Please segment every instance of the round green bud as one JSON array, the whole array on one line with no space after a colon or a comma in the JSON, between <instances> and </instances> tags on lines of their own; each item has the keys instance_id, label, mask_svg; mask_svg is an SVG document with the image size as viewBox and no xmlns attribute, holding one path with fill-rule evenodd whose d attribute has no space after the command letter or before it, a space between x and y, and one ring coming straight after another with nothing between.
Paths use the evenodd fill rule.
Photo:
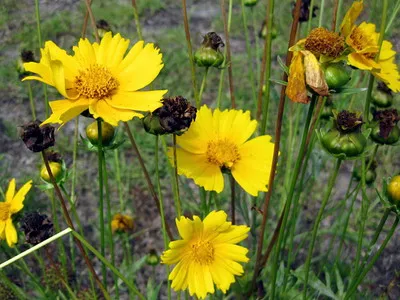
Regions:
<instances>
[{"instance_id":1,"label":"round green bud","mask_svg":"<svg viewBox=\"0 0 400 300\"><path fill-rule=\"evenodd\" d=\"M201 67L217 67L221 66L224 60L224 56L219 50L215 50L209 47L202 46L195 52L194 56L194 60L197 65Z\"/></svg>"},{"instance_id":2,"label":"round green bud","mask_svg":"<svg viewBox=\"0 0 400 300\"><path fill-rule=\"evenodd\" d=\"M366 184L372 184L375 180L377 175L375 170L368 169L366 172L365 177ZM362 177L361 170L361 168L357 168L357 170L356 168L353 175L357 181L361 181Z\"/></svg>"},{"instance_id":3,"label":"round green bud","mask_svg":"<svg viewBox=\"0 0 400 300\"><path fill-rule=\"evenodd\" d=\"M348 157L355 157L363 153L367 143L367 141L363 134L359 132L353 132L344 134L340 133L337 129L332 129L324 135L321 140L322 144L326 150L332 154L337 155L342 154Z\"/></svg>"},{"instance_id":4,"label":"round green bud","mask_svg":"<svg viewBox=\"0 0 400 300\"><path fill-rule=\"evenodd\" d=\"M49 165L52 174L54 177L56 182L58 182L63 176L62 164L59 162L51 162L50 160ZM40 177L45 181L51 183L51 181L50 176L45 165L43 165L40 172Z\"/></svg>"},{"instance_id":5,"label":"round green bud","mask_svg":"<svg viewBox=\"0 0 400 300\"><path fill-rule=\"evenodd\" d=\"M400 137L400 131L399 126L395 125L390 132L387 138L383 137L382 137L380 128L379 123L380 122L376 122L376 123L372 125L372 130L370 136L372 140L376 143L384 145L390 145L394 144L399 141Z\"/></svg>"},{"instance_id":6,"label":"round green bud","mask_svg":"<svg viewBox=\"0 0 400 300\"><path fill-rule=\"evenodd\" d=\"M102 145L106 146L110 145L113 140L115 134L115 130L113 126L108 123L102 121L101 123ZM99 136L97 120L86 127L86 133L87 137L92 144L97 146L99 143Z\"/></svg>"},{"instance_id":7,"label":"round green bud","mask_svg":"<svg viewBox=\"0 0 400 300\"><path fill-rule=\"evenodd\" d=\"M244 0L244 5L248 7L251 7L256 5L258 1L259 0Z\"/></svg>"},{"instance_id":8,"label":"round green bud","mask_svg":"<svg viewBox=\"0 0 400 300\"><path fill-rule=\"evenodd\" d=\"M397 175L393 177L387 187L387 194L390 201L397 206L400 207L400 175Z\"/></svg>"},{"instance_id":9,"label":"round green bud","mask_svg":"<svg viewBox=\"0 0 400 300\"><path fill-rule=\"evenodd\" d=\"M393 95L391 94L386 93L378 89L374 89L372 92L372 103L376 106L381 108L385 108L390 107L393 103Z\"/></svg>"},{"instance_id":10,"label":"round green bud","mask_svg":"<svg viewBox=\"0 0 400 300\"><path fill-rule=\"evenodd\" d=\"M336 63L334 64L330 64L326 67L324 72L325 74L325 79L330 89L335 89L340 88L344 86L350 81L351 77L350 77L348 69L341 63Z\"/></svg>"}]
</instances>

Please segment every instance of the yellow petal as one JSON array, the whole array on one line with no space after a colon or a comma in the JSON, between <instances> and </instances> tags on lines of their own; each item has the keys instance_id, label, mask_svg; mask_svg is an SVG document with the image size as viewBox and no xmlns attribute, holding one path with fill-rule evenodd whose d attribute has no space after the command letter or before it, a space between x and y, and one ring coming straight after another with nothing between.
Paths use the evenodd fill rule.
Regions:
<instances>
[{"instance_id":1,"label":"yellow petal","mask_svg":"<svg viewBox=\"0 0 400 300\"><path fill-rule=\"evenodd\" d=\"M118 66L118 69L115 71L118 73L122 72L124 69L131 65L131 63L135 60L138 55L142 50L144 45L144 41L138 41L131 49Z\"/></svg>"},{"instance_id":2,"label":"yellow petal","mask_svg":"<svg viewBox=\"0 0 400 300\"><path fill-rule=\"evenodd\" d=\"M380 61L379 62L381 69L380 71L372 71L373 75L382 81L386 83L389 88L394 92L400 92L400 75L396 64L395 63L395 57L386 60Z\"/></svg>"},{"instance_id":3,"label":"yellow petal","mask_svg":"<svg viewBox=\"0 0 400 300\"><path fill-rule=\"evenodd\" d=\"M364 70L380 69L380 65L373 60L375 59L372 59L362 54L354 53L352 53L348 55L348 64L353 66L359 69Z\"/></svg>"},{"instance_id":4,"label":"yellow petal","mask_svg":"<svg viewBox=\"0 0 400 300\"><path fill-rule=\"evenodd\" d=\"M78 62L75 59L75 58L67 54L66 51L60 48L54 43L51 41L47 41L45 44L45 50L44 52L48 51L48 61L47 63L50 67L51 61L56 60L61 62L63 66L65 77L68 80L73 81L78 74L79 66Z\"/></svg>"},{"instance_id":5,"label":"yellow petal","mask_svg":"<svg viewBox=\"0 0 400 300\"><path fill-rule=\"evenodd\" d=\"M231 223L230 222L226 222L227 216L227 214L223 211L211 211L206 217L203 221L204 227L203 234L206 236L212 234L221 230L221 227L227 227L223 225L228 225L228 229L229 228Z\"/></svg>"},{"instance_id":6,"label":"yellow petal","mask_svg":"<svg viewBox=\"0 0 400 300\"><path fill-rule=\"evenodd\" d=\"M118 76L119 81L121 90L132 91L136 91L141 89L151 83L157 76L163 67L162 59L162 55L159 50L154 47L154 44L149 43L143 49L135 58L128 67L125 68Z\"/></svg>"},{"instance_id":7,"label":"yellow petal","mask_svg":"<svg viewBox=\"0 0 400 300\"><path fill-rule=\"evenodd\" d=\"M183 239L190 239L193 233L193 224L192 226L193 221L183 216L181 216L180 219L176 219L176 223L178 231L180 235Z\"/></svg>"},{"instance_id":8,"label":"yellow petal","mask_svg":"<svg viewBox=\"0 0 400 300\"><path fill-rule=\"evenodd\" d=\"M62 95L66 98L71 98L67 93L66 89L65 82L64 70L62 62L54 60L55 61L51 61L51 65L50 65L52 72L53 78L53 82L55 87L60 93Z\"/></svg>"},{"instance_id":9,"label":"yellow petal","mask_svg":"<svg viewBox=\"0 0 400 300\"><path fill-rule=\"evenodd\" d=\"M5 227L6 225L6 221L1 221L0 219L0 239L3 239Z\"/></svg>"},{"instance_id":10,"label":"yellow petal","mask_svg":"<svg viewBox=\"0 0 400 300\"><path fill-rule=\"evenodd\" d=\"M50 67L46 65L41 64L41 63L30 62L28 63L24 63L24 68L26 71L38 74L40 76L28 76L21 80L23 81L30 80L37 80L45 83L52 86L53 84L52 77L52 73Z\"/></svg>"},{"instance_id":11,"label":"yellow petal","mask_svg":"<svg viewBox=\"0 0 400 300\"><path fill-rule=\"evenodd\" d=\"M6 202L11 202L14 197L16 185L16 181L14 177L10 182L5 196Z\"/></svg>"},{"instance_id":12,"label":"yellow petal","mask_svg":"<svg viewBox=\"0 0 400 300\"><path fill-rule=\"evenodd\" d=\"M309 51L306 50L301 52L304 56L305 76L307 85L311 87L316 93L322 96L326 96L329 95L329 89L327 84L325 80L324 73L316 57Z\"/></svg>"},{"instance_id":13,"label":"yellow petal","mask_svg":"<svg viewBox=\"0 0 400 300\"><path fill-rule=\"evenodd\" d=\"M220 168L216 165L208 163L205 154L194 154L181 149L177 149L177 155L178 173L184 175L189 178L193 179L197 185L202 186L207 190L210 191L212 190L218 193L222 191L224 186L223 176ZM172 156L171 149L169 155L170 161L173 161Z\"/></svg>"},{"instance_id":14,"label":"yellow petal","mask_svg":"<svg viewBox=\"0 0 400 300\"><path fill-rule=\"evenodd\" d=\"M244 225L239 225L241 226L235 225L237 226L232 226L225 232L220 233L219 235L212 240L212 242L216 244L224 243L229 243L233 244L238 243L247 238L248 237L248 233L250 229L249 227Z\"/></svg>"},{"instance_id":15,"label":"yellow petal","mask_svg":"<svg viewBox=\"0 0 400 300\"><path fill-rule=\"evenodd\" d=\"M78 45L73 47L73 50L75 54L74 57L79 63L80 67L83 69L89 67L89 66L97 63L96 58L95 51L92 45L88 39L80 39Z\"/></svg>"},{"instance_id":16,"label":"yellow petal","mask_svg":"<svg viewBox=\"0 0 400 300\"><path fill-rule=\"evenodd\" d=\"M64 100L60 100L50 101L49 104L52 110L52 115L42 123L42 125L52 123L57 123L62 124L67 122L78 115L85 110L89 108L89 100L85 98L81 98L76 100L70 100L68 99Z\"/></svg>"},{"instance_id":17,"label":"yellow petal","mask_svg":"<svg viewBox=\"0 0 400 300\"><path fill-rule=\"evenodd\" d=\"M97 119L98 118L102 118L105 122L109 123L114 126L118 126L118 122L121 121L125 122L130 120L134 117L142 118L144 116L141 114L130 110L115 108L109 104L107 100L100 100L94 102L89 106L89 110L93 117Z\"/></svg>"},{"instance_id":18,"label":"yellow petal","mask_svg":"<svg viewBox=\"0 0 400 300\"><path fill-rule=\"evenodd\" d=\"M347 36L350 34L356 20L363 9L363 2L362 0L360 1L355 1L347 12L343 19L340 29L342 35Z\"/></svg>"},{"instance_id":19,"label":"yellow petal","mask_svg":"<svg viewBox=\"0 0 400 300\"><path fill-rule=\"evenodd\" d=\"M386 40L384 40L382 44L381 50L379 56L379 60L385 60L390 59L396 55L396 50L395 52L392 48L393 46L391 42Z\"/></svg>"},{"instance_id":20,"label":"yellow petal","mask_svg":"<svg viewBox=\"0 0 400 300\"><path fill-rule=\"evenodd\" d=\"M240 157L239 161L236 162L231 171L233 176L240 186L250 195L257 196L259 191L267 191L267 185L269 181L270 173L272 164L272 160L274 148L274 144L270 142L271 138L270 136L259 136L247 142L239 148Z\"/></svg>"},{"instance_id":21,"label":"yellow petal","mask_svg":"<svg viewBox=\"0 0 400 300\"><path fill-rule=\"evenodd\" d=\"M19 211L23 208L23 202L27 193L28 193L32 186L32 180L31 180L26 183L20 188L13 198L10 203L10 213L13 214Z\"/></svg>"},{"instance_id":22,"label":"yellow petal","mask_svg":"<svg viewBox=\"0 0 400 300\"><path fill-rule=\"evenodd\" d=\"M303 57L301 52L295 52L293 56L292 61L290 65L289 70L288 84L286 90L286 94L288 98L295 102L306 103L310 101L308 95L307 97L307 92L305 80L305 75L303 63Z\"/></svg>"},{"instance_id":23,"label":"yellow petal","mask_svg":"<svg viewBox=\"0 0 400 300\"><path fill-rule=\"evenodd\" d=\"M14 246L18 239L17 238L17 233L15 228L13 224L11 219L9 219L6 221L5 232L6 240L9 247L14 247Z\"/></svg>"},{"instance_id":24,"label":"yellow petal","mask_svg":"<svg viewBox=\"0 0 400 300\"><path fill-rule=\"evenodd\" d=\"M121 91L112 96L112 98L109 102L114 108L127 109L139 111L148 111L152 112L153 111L162 105L161 101L160 101L167 92L167 90L155 90L151 91L147 91L125 92Z\"/></svg>"},{"instance_id":25,"label":"yellow petal","mask_svg":"<svg viewBox=\"0 0 400 300\"><path fill-rule=\"evenodd\" d=\"M214 246L215 251L225 258L226 259L238 262L248 262L249 260L250 259L246 256L248 252L247 248L241 246L228 243L226 244L219 244Z\"/></svg>"},{"instance_id":26,"label":"yellow petal","mask_svg":"<svg viewBox=\"0 0 400 300\"><path fill-rule=\"evenodd\" d=\"M101 65L106 65L107 61L106 61L108 54L109 48L108 48L111 42L112 38L112 34L111 32L107 32L102 39L99 46L98 45L98 50L96 51L97 57L97 62Z\"/></svg>"}]
</instances>

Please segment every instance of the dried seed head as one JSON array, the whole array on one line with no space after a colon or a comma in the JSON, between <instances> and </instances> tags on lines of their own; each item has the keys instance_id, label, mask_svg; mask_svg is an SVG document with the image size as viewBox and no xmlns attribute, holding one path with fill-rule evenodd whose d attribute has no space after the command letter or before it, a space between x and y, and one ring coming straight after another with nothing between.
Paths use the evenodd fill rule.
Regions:
<instances>
[{"instance_id":1,"label":"dried seed head","mask_svg":"<svg viewBox=\"0 0 400 300\"><path fill-rule=\"evenodd\" d=\"M45 154L49 162L56 162L60 163L62 162L62 158L60 153L50 150L48 152L47 150Z\"/></svg>"},{"instance_id":2,"label":"dried seed head","mask_svg":"<svg viewBox=\"0 0 400 300\"><path fill-rule=\"evenodd\" d=\"M181 96L174 97L168 98L162 100L163 106L157 109L152 113L146 116L143 120L144 126L147 132L158 135L159 134L169 134L174 133L179 135L186 131L189 127L192 121L195 120L196 116L197 109L191 105L188 100Z\"/></svg>"},{"instance_id":3,"label":"dried seed head","mask_svg":"<svg viewBox=\"0 0 400 300\"><path fill-rule=\"evenodd\" d=\"M221 47L224 47L225 43L221 40L223 39L216 33L214 32L210 32L206 34L203 39L202 46L207 47L209 47L215 50L218 50L220 46Z\"/></svg>"},{"instance_id":4,"label":"dried seed head","mask_svg":"<svg viewBox=\"0 0 400 300\"><path fill-rule=\"evenodd\" d=\"M392 131L400 120L400 117L397 110L393 108L394 109L378 110L373 110L373 120L379 122L379 136L385 139L387 139Z\"/></svg>"},{"instance_id":5,"label":"dried seed head","mask_svg":"<svg viewBox=\"0 0 400 300\"><path fill-rule=\"evenodd\" d=\"M340 132L345 133L355 132L359 132L363 123L361 116L358 114L344 110L340 112L339 112L336 117L336 127Z\"/></svg>"},{"instance_id":6,"label":"dried seed head","mask_svg":"<svg viewBox=\"0 0 400 300\"><path fill-rule=\"evenodd\" d=\"M382 92L391 96L393 96L393 92L392 91L384 82L380 81L379 81L377 85L377 89Z\"/></svg>"},{"instance_id":7,"label":"dried seed head","mask_svg":"<svg viewBox=\"0 0 400 300\"><path fill-rule=\"evenodd\" d=\"M34 55L34 54L31 50L27 50L26 49L22 50L20 55L21 57L22 62L26 63L29 62L36 62Z\"/></svg>"},{"instance_id":8,"label":"dried seed head","mask_svg":"<svg viewBox=\"0 0 400 300\"><path fill-rule=\"evenodd\" d=\"M310 8L311 0L303 0L301 4L300 11L299 20L300 24L302 22L306 22L309 20L310 12ZM314 4L311 17L313 18L316 17L316 10L319 8L315 5ZM294 17L295 11L296 2L293 2L292 16Z\"/></svg>"},{"instance_id":9,"label":"dried seed head","mask_svg":"<svg viewBox=\"0 0 400 300\"><path fill-rule=\"evenodd\" d=\"M96 24L97 32L99 36L100 39L104 37L104 34L110 31L111 31L111 27L108 22L102 19L101 19L96 22Z\"/></svg>"},{"instance_id":10,"label":"dried seed head","mask_svg":"<svg viewBox=\"0 0 400 300\"><path fill-rule=\"evenodd\" d=\"M53 225L52 221L44 214L41 214L37 212L27 213L21 220L22 225L21 226L21 230L25 232L26 242L32 245L35 245L49 238L54 234Z\"/></svg>"},{"instance_id":11,"label":"dried seed head","mask_svg":"<svg viewBox=\"0 0 400 300\"><path fill-rule=\"evenodd\" d=\"M311 32L306 39L305 44L305 49L310 51L316 55L323 55L335 58L341 55L344 50L345 43L344 38L340 36L336 33L320 27L311 31Z\"/></svg>"},{"instance_id":12,"label":"dried seed head","mask_svg":"<svg viewBox=\"0 0 400 300\"><path fill-rule=\"evenodd\" d=\"M26 124L21 126L22 129L20 133L21 138L29 150L36 152L40 152L50 147L54 146L55 140L54 134L55 128L50 125L39 126L42 122L38 120Z\"/></svg>"}]
</instances>

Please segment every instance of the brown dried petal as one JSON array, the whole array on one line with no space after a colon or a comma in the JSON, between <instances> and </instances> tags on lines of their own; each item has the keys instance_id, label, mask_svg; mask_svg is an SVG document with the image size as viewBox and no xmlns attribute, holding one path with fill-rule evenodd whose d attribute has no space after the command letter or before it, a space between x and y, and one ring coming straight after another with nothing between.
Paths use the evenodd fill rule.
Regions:
<instances>
[{"instance_id":1,"label":"brown dried petal","mask_svg":"<svg viewBox=\"0 0 400 300\"><path fill-rule=\"evenodd\" d=\"M21 126L22 129L20 133L21 138L29 150L36 152L40 152L50 147L54 146L55 140L54 133L55 129L53 126L49 125L40 126L41 121L37 120L33 122L31 122Z\"/></svg>"},{"instance_id":2,"label":"brown dried petal","mask_svg":"<svg viewBox=\"0 0 400 300\"><path fill-rule=\"evenodd\" d=\"M54 234L53 225L52 221L44 214L41 214L37 212L27 213L21 220L22 225L21 226L21 230L24 231L26 238L26 242L30 244L35 245L49 238Z\"/></svg>"},{"instance_id":3,"label":"brown dried petal","mask_svg":"<svg viewBox=\"0 0 400 300\"><path fill-rule=\"evenodd\" d=\"M346 133L352 132L359 131L363 122L361 116L359 118L356 113L351 112L344 110L339 113L338 114L336 120L337 129L341 132Z\"/></svg>"},{"instance_id":4,"label":"brown dried petal","mask_svg":"<svg viewBox=\"0 0 400 300\"><path fill-rule=\"evenodd\" d=\"M371 113L373 113L373 118L374 120L379 122L379 128L380 130L379 135L383 138L388 138L392 130L400 120L400 116L398 114L397 110L393 108L394 109L380 110L375 110Z\"/></svg>"}]
</instances>

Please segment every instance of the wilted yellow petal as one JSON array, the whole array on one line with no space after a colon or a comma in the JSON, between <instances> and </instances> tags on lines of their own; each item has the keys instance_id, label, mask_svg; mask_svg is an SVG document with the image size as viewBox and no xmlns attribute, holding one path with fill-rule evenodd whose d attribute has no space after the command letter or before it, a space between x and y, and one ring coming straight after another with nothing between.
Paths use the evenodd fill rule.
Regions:
<instances>
[{"instance_id":1,"label":"wilted yellow petal","mask_svg":"<svg viewBox=\"0 0 400 300\"><path fill-rule=\"evenodd\" d=\"M304 69L303 62L303 55L299 52L295 52L289 69L289 73L288 84L286 90L286 94L288 98L295 102L306 103L310 101L307 95L307 91L306 86Z\"/></svg>"},{"instance_id":2,"label":"wilted yellow petal","mask_svg":"<svg viewBox=\"0 0 400 300\"><path fill-rule=\"evenodd\" d=\"M304 61L305 73L306 83L317 93L322 96L327 96L329 93L329 89L327 84L325 80L324 73L316 57L309 51L306 50L301 52L304 56Z\"/></svg>"},{"instance_id":3,"label":"wilted yellow petal","mask_svg":"<svg viewBox=\"0 0 400 300\"><path fill-rule=\"evenodd\" d=\"M340 29L341 33L346 37L350 34L354 25L355 20L356 20L363 9L363 0L359 1L355 1L347 12L344 18L343 19Z\"/></svg>"}]
</instances>

